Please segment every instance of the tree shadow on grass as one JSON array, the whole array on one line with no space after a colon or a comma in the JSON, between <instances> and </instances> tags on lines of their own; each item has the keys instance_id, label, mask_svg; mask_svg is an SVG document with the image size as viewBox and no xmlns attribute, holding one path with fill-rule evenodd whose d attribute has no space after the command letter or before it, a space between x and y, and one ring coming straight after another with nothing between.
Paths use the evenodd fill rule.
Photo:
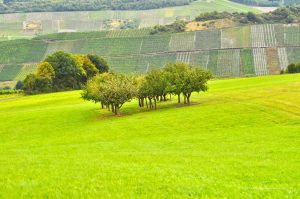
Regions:
<instances>
[{"instance_id":1,"label":"tree shadow on grass","mask_svg":"<svg viewBox=\"0 0 300 199\"><path fill-rule=\"evenodd\" d=\"M137 101L136 103L132 102L128 105L122 108L119 113L120 114L116 115L110 111L106 109L100 109L95 110L96 117L93 119L97 120L114 119L118 118L122 118L143 113L152 112L157 112L166 111L170 109L179 108L186 108L202 104L202 102L192 102L189 104L185 104L183 103L179 104L174 100L172 101L162 102L158 102L157 105L157 109L151 109L146 107L139 107Z\"/></svg>"}]
</instances>

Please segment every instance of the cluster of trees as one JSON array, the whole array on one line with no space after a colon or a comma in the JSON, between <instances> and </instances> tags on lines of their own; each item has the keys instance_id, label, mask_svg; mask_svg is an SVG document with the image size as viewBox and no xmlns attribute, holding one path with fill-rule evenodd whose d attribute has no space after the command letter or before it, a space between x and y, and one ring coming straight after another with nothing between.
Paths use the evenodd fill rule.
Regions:
<instances>
[{"instance_id":1,"label":"cluster of trees","mask_svg":"<svg viewBox=\"0 0 300 199\"><path fill-rule=\"evenodd\" d=\"M25 79L23 84L23 88L26 94L34 94L51 92L56 91L61 91L79 89L87 82L87 80L100 73L108 72L109 69L108 64L104 59L96 55L75 55L63 52L62 50L48 56L44 61L40 63L35 74L29 74Z\"/></svg>"},{"instance_id":2,"label":"cluster of trees","mask_svg":"<svg viewBox=\"0 0 300 199\"><path fill-rule=\"evenodd\" d=\"M195 0L133 0L116 0L112 1L104 0L71 0L73 1L67 0L54 1L52 0L3 0L3 3L0 3L0 13L19 12L34 12L57 11L75 11L98 10L140 10L160 8L165 7L186 5L190 3L190 2Z\"/></svg>"},{"instance_id":3,"label":"cluster of trees","mask_svg":"<svg viewBox=\"0 0 300 199\"><path fill-rule=\"evenodd\" d=\"M294 5L300 4L300 0L230 0L238 3L247 4L245 5L260 6L267 6L265 7L277 6Z\"/></svg>"},{"instance_id":4,"label":"cluster of trees","mask_svg":"<svg viewBox=\"0 0 300 199\"><path fill-rule=\"evenodd\" d=\"M288 6L290 7L280 8L268 13L256 14L251 12L245 13L240 13L236 12L232 13L226 12L216 12L204 13L200 15L195 18L196 21L204 21L222 19L230 19L238 23L245 24L254 24L275 23L289 23L300 22L300 7L298 6Z\"/></svg>"},{"instance_id":5,"label":"cluster of trees","mask_svg":"<svg viewBox=\"0 0 300 199\"><path fill-rule=\"evenodd\" d=\"M97 103L101 103L102 108L106 108L110 110L115 114L118 114L119 110L126 102L130 101L134 98L138 99L139 105L141 107L145 107L152 109L156 109L158 101L167 101L168 96L176 95L178 98L178 103L181 103L181 96L183 96L185 104L190 104L190 97L193 92L207 91L208 88L207 83L212 77L211 73L184 63L179 62L172 64L167 64L164 68L151 71L144 75L127 75L111 73L105 73L97 75L89 80L88 81L82 95L83 99Z\"/></svg>"},{"instance_id":6,"label":"cluster of trees","mask_svg":"<svg viewBox=\"0 0 300 199\"><path fill-rule=\"evenodd\" d=\"M151 36L152 35L160 33L169 32L175 33L177 32L181 32L185 31L186 23L185 21L181 20L176 20L175 22L169 25L157 25L152 28L150 32Z\"/></svg>"},{"instance_id":7,"label":"cluster of trees","mask_svg":"<svg viewBox=\"0 0 300 199\"><path fill-rule=\"evenodd\" d=\"M286 70L285 73L293 74L294 73L300 73L300 63L296 64L293 63L288 65Z\"/></svg>"}]
</instances>

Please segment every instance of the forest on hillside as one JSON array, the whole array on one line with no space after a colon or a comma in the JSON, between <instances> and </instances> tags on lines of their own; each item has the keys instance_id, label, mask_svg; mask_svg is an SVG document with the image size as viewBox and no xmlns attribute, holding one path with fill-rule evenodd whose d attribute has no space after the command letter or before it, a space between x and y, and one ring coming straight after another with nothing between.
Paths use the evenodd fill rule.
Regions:
<instances>
[{"instance_id":1,"label":"forest on hillside","mask_svg":"<svg viewBox=\"0 0 300 199\"><path fill-rule=\"evenodd\" d=\"M263 6L267 7L280 6L299 5L300 4L300 0L230 0L239 3L240 3L253 6Z\"/></svg>"},{"instance_id":2,"label":"forest on hillside","mask_svg":"<svg viewBox=\"0 0 300 199\"><path fill-rule=\"evenodd\" d=\"M115 1L107 0L61 0L57 1L51 0L3 0L3 3L0 3L0 13L25 12L34 12L57 11L80 11L91 10L89 11L98 10L142 10L160 8L165 7L186 5L195 0L134 0L113 0Z\"/></svg>"}]
</instances>

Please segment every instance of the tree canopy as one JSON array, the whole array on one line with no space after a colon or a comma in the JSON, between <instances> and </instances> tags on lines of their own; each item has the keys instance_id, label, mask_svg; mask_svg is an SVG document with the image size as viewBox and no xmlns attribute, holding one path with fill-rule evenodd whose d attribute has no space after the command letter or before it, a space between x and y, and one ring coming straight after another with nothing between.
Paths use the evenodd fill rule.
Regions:
<instances>
[{"instance_id":1,"label":"tree canopy","mask_svg":"<svg viewBox=\"0 0 300 199\"><path fill-rule=\"evenodd\" d=\"M103 109L104 105L110 110L117 114L124 103L129 101L134 98L138 99L139 105L141 107L147 106L147 108L156 109L158 100L159 102L167 101L167 95L177 94L178 98L178 103L181 103L180 98L183 94L185 104L190 104L190 97L193 92L207 91L208 88L207 83L213 76L208 71L193 67L187 64L178 62L174 64L169 64L164 67L165 68L152 70L146 74L133 76L131 75L122 75L111 73L105 73L96 76L89 80L82 94L83 99L102 104Z\"/></svg>"},{"instance_id":2,"label":"tree canopy","mask_svg":"<svg viewBox=\"0 0 300 199\"><path fill-rule=\"evenodd\" d=\"M101 71L108 72L108 65L106 61L102 58L96 55L75 55L67 53L60 51L48 56L44 61L39 64L36 74L30 74L24 81L24 89L26 94L33 94L49 92L55 91L59 91L79 89L87 82L87 80L102 72L99 71L97 67L100 67Z\"/></svg>"},{"instance_id":3,"label":"tree canopy","mask_svg":"<svg viewBox=\"0 0 300 199\"><path fill-rule=\"evenodd\" d=\"M58 11L81 11L92 10L90 11L97 10L142 10L160 8L165 7L186 5L190 3L190 2L195 0L167 0L169 1L163 0L116 0L112 1L104 0L71 0L73 1L67 0L61 0L57 1L51 0L3 0L3 4L0 2L0 13L17 12L35 12Z\"/></svg>"}]
</instances>

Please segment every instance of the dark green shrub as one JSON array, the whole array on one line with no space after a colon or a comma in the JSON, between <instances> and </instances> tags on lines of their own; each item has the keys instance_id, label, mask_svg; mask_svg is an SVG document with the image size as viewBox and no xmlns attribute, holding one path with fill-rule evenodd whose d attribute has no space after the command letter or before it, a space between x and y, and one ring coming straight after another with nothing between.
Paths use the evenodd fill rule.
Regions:
<instances>
[{"instance_id":1,"label":"dark green shrub","mask_svg":"<svg viewBox=\"0 0 300 199\"><path fill-rule=\"evenodd\" d=\"M286 70L286 73L291 73L289 74L296 73L297 72L296 67L296 65L292 63L293 64L289 64Z\"/></svg>"}]
</instances>

